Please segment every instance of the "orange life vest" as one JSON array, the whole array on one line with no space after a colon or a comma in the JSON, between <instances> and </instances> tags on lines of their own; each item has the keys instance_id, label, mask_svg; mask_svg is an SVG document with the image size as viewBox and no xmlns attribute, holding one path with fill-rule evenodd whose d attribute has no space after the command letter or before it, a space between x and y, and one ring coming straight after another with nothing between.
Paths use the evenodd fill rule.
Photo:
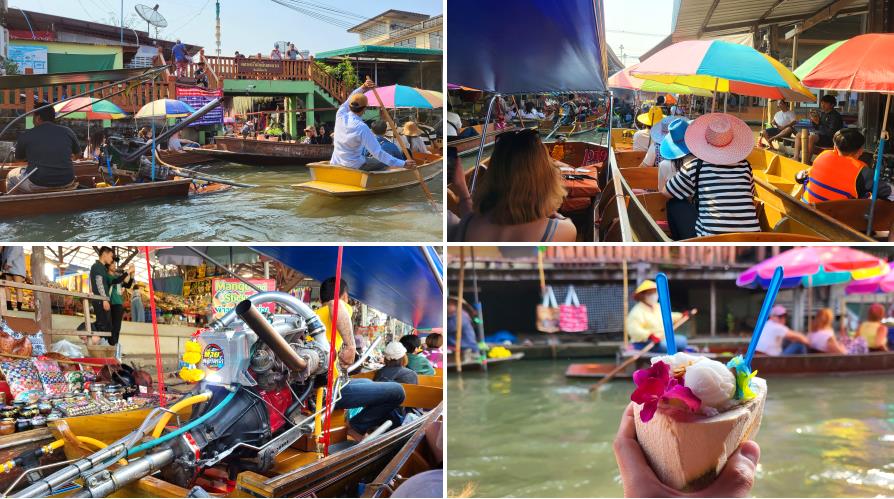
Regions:
<instances>
[{"instance_id":1,"label":"orange life vest","mask_svg":"<svg viewBox=\"0 0 894 499\"><path fill-rule=\"evenodd\" d=\"M854 158L840 155L834 149L822 153L817 157L809 171L809 178L802 199L806 203L815 203L827 201L857 198L856 183L861 170L867 165Z\"/></svg>"}]
</instances>

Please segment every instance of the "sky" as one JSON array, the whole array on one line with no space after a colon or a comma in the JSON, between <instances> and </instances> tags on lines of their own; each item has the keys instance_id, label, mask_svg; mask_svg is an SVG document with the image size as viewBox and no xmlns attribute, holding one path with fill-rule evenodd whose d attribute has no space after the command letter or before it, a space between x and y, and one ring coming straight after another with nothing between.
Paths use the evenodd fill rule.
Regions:
<instances>
[{"instance_id":1,"label":"sky","mask_svg":"<svg viewBox=\"0 0 894 499\"><path fill-rule=\"evenodd\" d=\"M653 47L671 32L671 27L674 0L605 0L605 11L606 39L609 45L627 67L640 61L638 57Z\"/></svg>"},{"instance_id":2,"label":"sky","mask_svg":"<svg viewBox=\"0 0 894 499\"><path fill-rule=\"evenodd\" d=\"M306 49L312 53L359 45L359 35L348 32L343 28L320 21L269 0L221 0L221 49L223 55L232 55L236 50L249 54L260 52L268 55L275 41L292 41L299 50ZM124 0L125 25L130 21L135 29L146 30L146 23L136 16L134 8L137 4L160 5L158 10L167 19L169 27L159 31L159 37L165 39L181 38L184 42L204 46L208 55L213 55L215 48L215 0ZM107 24L119 25L121 0L10 0L10 9L19 8ZM433 15L442 14L442 0L309 0L303 3L323 4L370 18L391 8ZM339 17L353 23L354 19L346 16Z\"/></svg>"}]
</instances>

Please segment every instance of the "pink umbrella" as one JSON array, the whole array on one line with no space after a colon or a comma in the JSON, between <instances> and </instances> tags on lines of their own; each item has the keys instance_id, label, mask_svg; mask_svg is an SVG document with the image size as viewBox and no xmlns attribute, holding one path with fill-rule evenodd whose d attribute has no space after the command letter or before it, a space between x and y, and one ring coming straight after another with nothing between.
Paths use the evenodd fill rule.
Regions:
<instances>
[{"instance_id":1,"label":"pink umbrella","mask_svg":"<svg viewBox=\"0 0 894 499\"><path fill-rule=\"evenodd\" d=\"M381 97L384 107L391 108L422 108L427 109L443 107L443 96L440 92L420 89L412 87L400 85L391 85L376 89L379 97ZM378 107L378 102L374 93L371 90L365 93L371 106Z\"/></svg>"},{"instance_id":2,"label":"pink umbrella","mask_svg":"<svg viewBox=\"0 0 894 499\"><path fill-rule=\"evenodd\" d=\"M853 281L845 288L846 294L864 294L887 293L894 292L894 272L889 272L884 275ZM889 264L891 270L894 270L894 262Z\"/></svg>"},{"instance_id":3,"label":"pink umbrella","mask_svg":"<svg viewBox=\"0 0 894 499\"><path fill-rule=\"evenodd\" d=\"M886 274L889 266L882 258L848 247L837 246L831 247L812 246L794 248L757 264L740 274L736 284L741 287L749 287L764 286L772 277L776 267L782 266L786 279L800 279L804 277L811 277L815 280L827 280L826 284L839 283ZM849 273L849 275L833 275L837 273ZM820 285L818 281L811 285Z\"/></svg>"}]
</instances>

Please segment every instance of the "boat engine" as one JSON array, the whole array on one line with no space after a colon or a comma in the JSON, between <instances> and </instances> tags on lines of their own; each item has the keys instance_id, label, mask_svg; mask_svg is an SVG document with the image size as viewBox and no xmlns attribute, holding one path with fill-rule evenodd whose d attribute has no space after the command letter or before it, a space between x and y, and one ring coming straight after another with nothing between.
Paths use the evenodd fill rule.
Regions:
<instances>
[{"instance_id":1,"label":"boat engine","mask_svg":"<svg viewBox=\"0 0 894 499\"><path fill-rule=\"evenodd\" d=\"M240 303L234 310L197 333L196 338L201 356L197 365L202 377L192 394L211 397L193 406L190 419L169 427L167 432L147 441L147 433L170 417L170 412L157 409L133 432L103 449L35 482L17 493L16 497L38 497L50 495L78 476L84 478L84 487L73 497L104 497L141 478L157 471L167 481L186 488L192 487L201 470L217 465L226 465L231 481L243 470L263 472L271 468L277 455L304 435L312 433L315 413L323 409L306 403L315 386L324 386L328 367L329 345L322 322L306 304L286 293L262 292ZM264 315L253 304L274 302L293 313ZM130 460L127 464L111 471L109 467L123 456Z\"/></svg>"}]
</instances>

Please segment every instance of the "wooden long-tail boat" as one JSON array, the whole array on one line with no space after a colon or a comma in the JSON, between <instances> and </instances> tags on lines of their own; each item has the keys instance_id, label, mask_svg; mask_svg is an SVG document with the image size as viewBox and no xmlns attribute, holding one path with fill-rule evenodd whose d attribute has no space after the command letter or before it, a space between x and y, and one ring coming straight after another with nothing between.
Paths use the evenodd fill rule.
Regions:
<instances>
[{"instance_id":1,"label":"wooden long-tail boat","mask_svg":"<svg viewBox=\"0 0 894 499\"><path fill-rule=\"evenodd\" d=\"M333 154L334 145L304 144L293 142L224 136L217 136L214 143L198 148L185 148L185 150L207 156L217 160L256 166L289 165L305 165L309 163L329 160Z\"/></svg>"},{"instance_id":2,"label":"wooden long-tail boat","mask_svg":"<svg viewBox=\"0 0 894 499\"><path fill-rule=\"evenodd\" d=\"M817 375L888 374L894 373L894 352L871 352L866 354L852 355L813 353L800 355L766 356L758 355L753 358L752 368L760 372L762 377L770 377L784 375ZM568 366L565 377L574 378L603 378L616 367L619 363L576 363ZM622 378L630 378L635 370L650 366L650 360L655 354L648 353L644 355L615 377ZM724 363L730 359L730 355L718 355L715 359ZM629 355L636 352L628 352L624 355Z\"/></svg>"},{"instance_id":3,"label":"wooden long-tail boat","mask_svg":"<svg viewBox=\"0 0 894 499\"><path fill-rule=\"evenodd\" d=\"M335 197L348 197L378 194L418 185L419 181L414 171L402 168L390 168L386 170L373 172L367 172L357 169L334 165L326 162L308 164L311 176L311 181L293 185L293 187L303 191ZM443 168L443 160L441 156L421 153L413 153L418 164L417 171L426 182L440 174Z\"/></svg>"},{"instance_id":4,"label":"wooden long-tail boat","mask_svg":"<svg viewBox=\"0 0 894 499\"><path fill-rule=\"evenodd\" d=\"M455 147L459 156L463 156L470 155L476 152L480 144L481 140L482 125L475 125L470 127L465 127L459 131L461 133L470 128L477 132L475 136L462 139L447 141L447 147ZM497 130L493 124L488 124L485 147L491 146L498 134L517 129L513 125L502 130Z\"/></svg>"},{"instance_id":5,"label":"wooden long-tail boat","mask_svg":"<svg viewBox=\"0 0 894 499\"><path fill-rule=\"evenodd\" d=\"M75 190L28 194L5 194L5 180L8 170L0 170L0 219L8 219L53 213L73 213L150 199L185 197L190 194L193 183L190 179L179 179L150 182L137 182L134 177L119 170L113 171L112 179L107 178L108 174L98 169L94 164L91 173L81 169L76 170L79 187ZM96 187L102 183L111 184L103 187Z\"/></svg>"},{"instance_id":6,"label":"wooden long-tail boat","mask_svg":"<svg viewBox=\"0 0 894 499\"><path fill-rule=\"evenodd\" d=\"M690 239L690 241L734 242L739 241L796 242L819 241L875 241L869 237L811 205L802 202L788 193L795 186L794 177L780 175L779 165L785 165L792 160L780 157L768 163L761 162L766 158L763 150L758 149L749 156L754 170L755 202L762 231L757 233L734 233ZM609 164L605 167L611 174L604 187L602 199L598 206L600 240L610 241L670 242L666 221L666 199L658 192L657 169L633 166L641 153L632 151L613 151L606 160Z\"/></svg>"},{"instance_id":7,"label":"wooden long-tail boat","mask_svg":"<svg viewBox=\"0 0 894 499\"><path fill-rule=\"evenodd\" d=\"M181 151L174 151L158 149L157 152L158 158L170 165L177 167L214 163L217 159L203 153L201 148L188 148Z\"/></svg>"},{"instance_id":8,"label":"wooden long-tail boat","mask_svg":"<svg viewBox=\"0 0 894 499\"><path fill-rule=\"evenodd\" d=\"M520 360L525 356L524 352L517 352L508 357L492 358L487 359L486 363L488 368L515 361ZM461 363L462 367L462 371L478 371L486 369L484 365L484 362L477 359L472 360L465 360ZM453 360L453 355L448 353L446 366L448 372L456 372L457 370L456 364Z\"/></svg>"},{"instance_id":9,"label":"wooden long-tail boat","mask_svg":"<svg viewBox=\"0 0 894 499\"><path fill-rule=\"evenodd\" d=\"M598 117L594 115L587 118L583 121L576 121L570 125L565 125L559 126L554 135L561 134L567 137L593 131L599 129L598 121ZM539 133L548 134L555 128L555 123L550 120L541 120L538 126Z\"/></svg>"}]
</instances>

